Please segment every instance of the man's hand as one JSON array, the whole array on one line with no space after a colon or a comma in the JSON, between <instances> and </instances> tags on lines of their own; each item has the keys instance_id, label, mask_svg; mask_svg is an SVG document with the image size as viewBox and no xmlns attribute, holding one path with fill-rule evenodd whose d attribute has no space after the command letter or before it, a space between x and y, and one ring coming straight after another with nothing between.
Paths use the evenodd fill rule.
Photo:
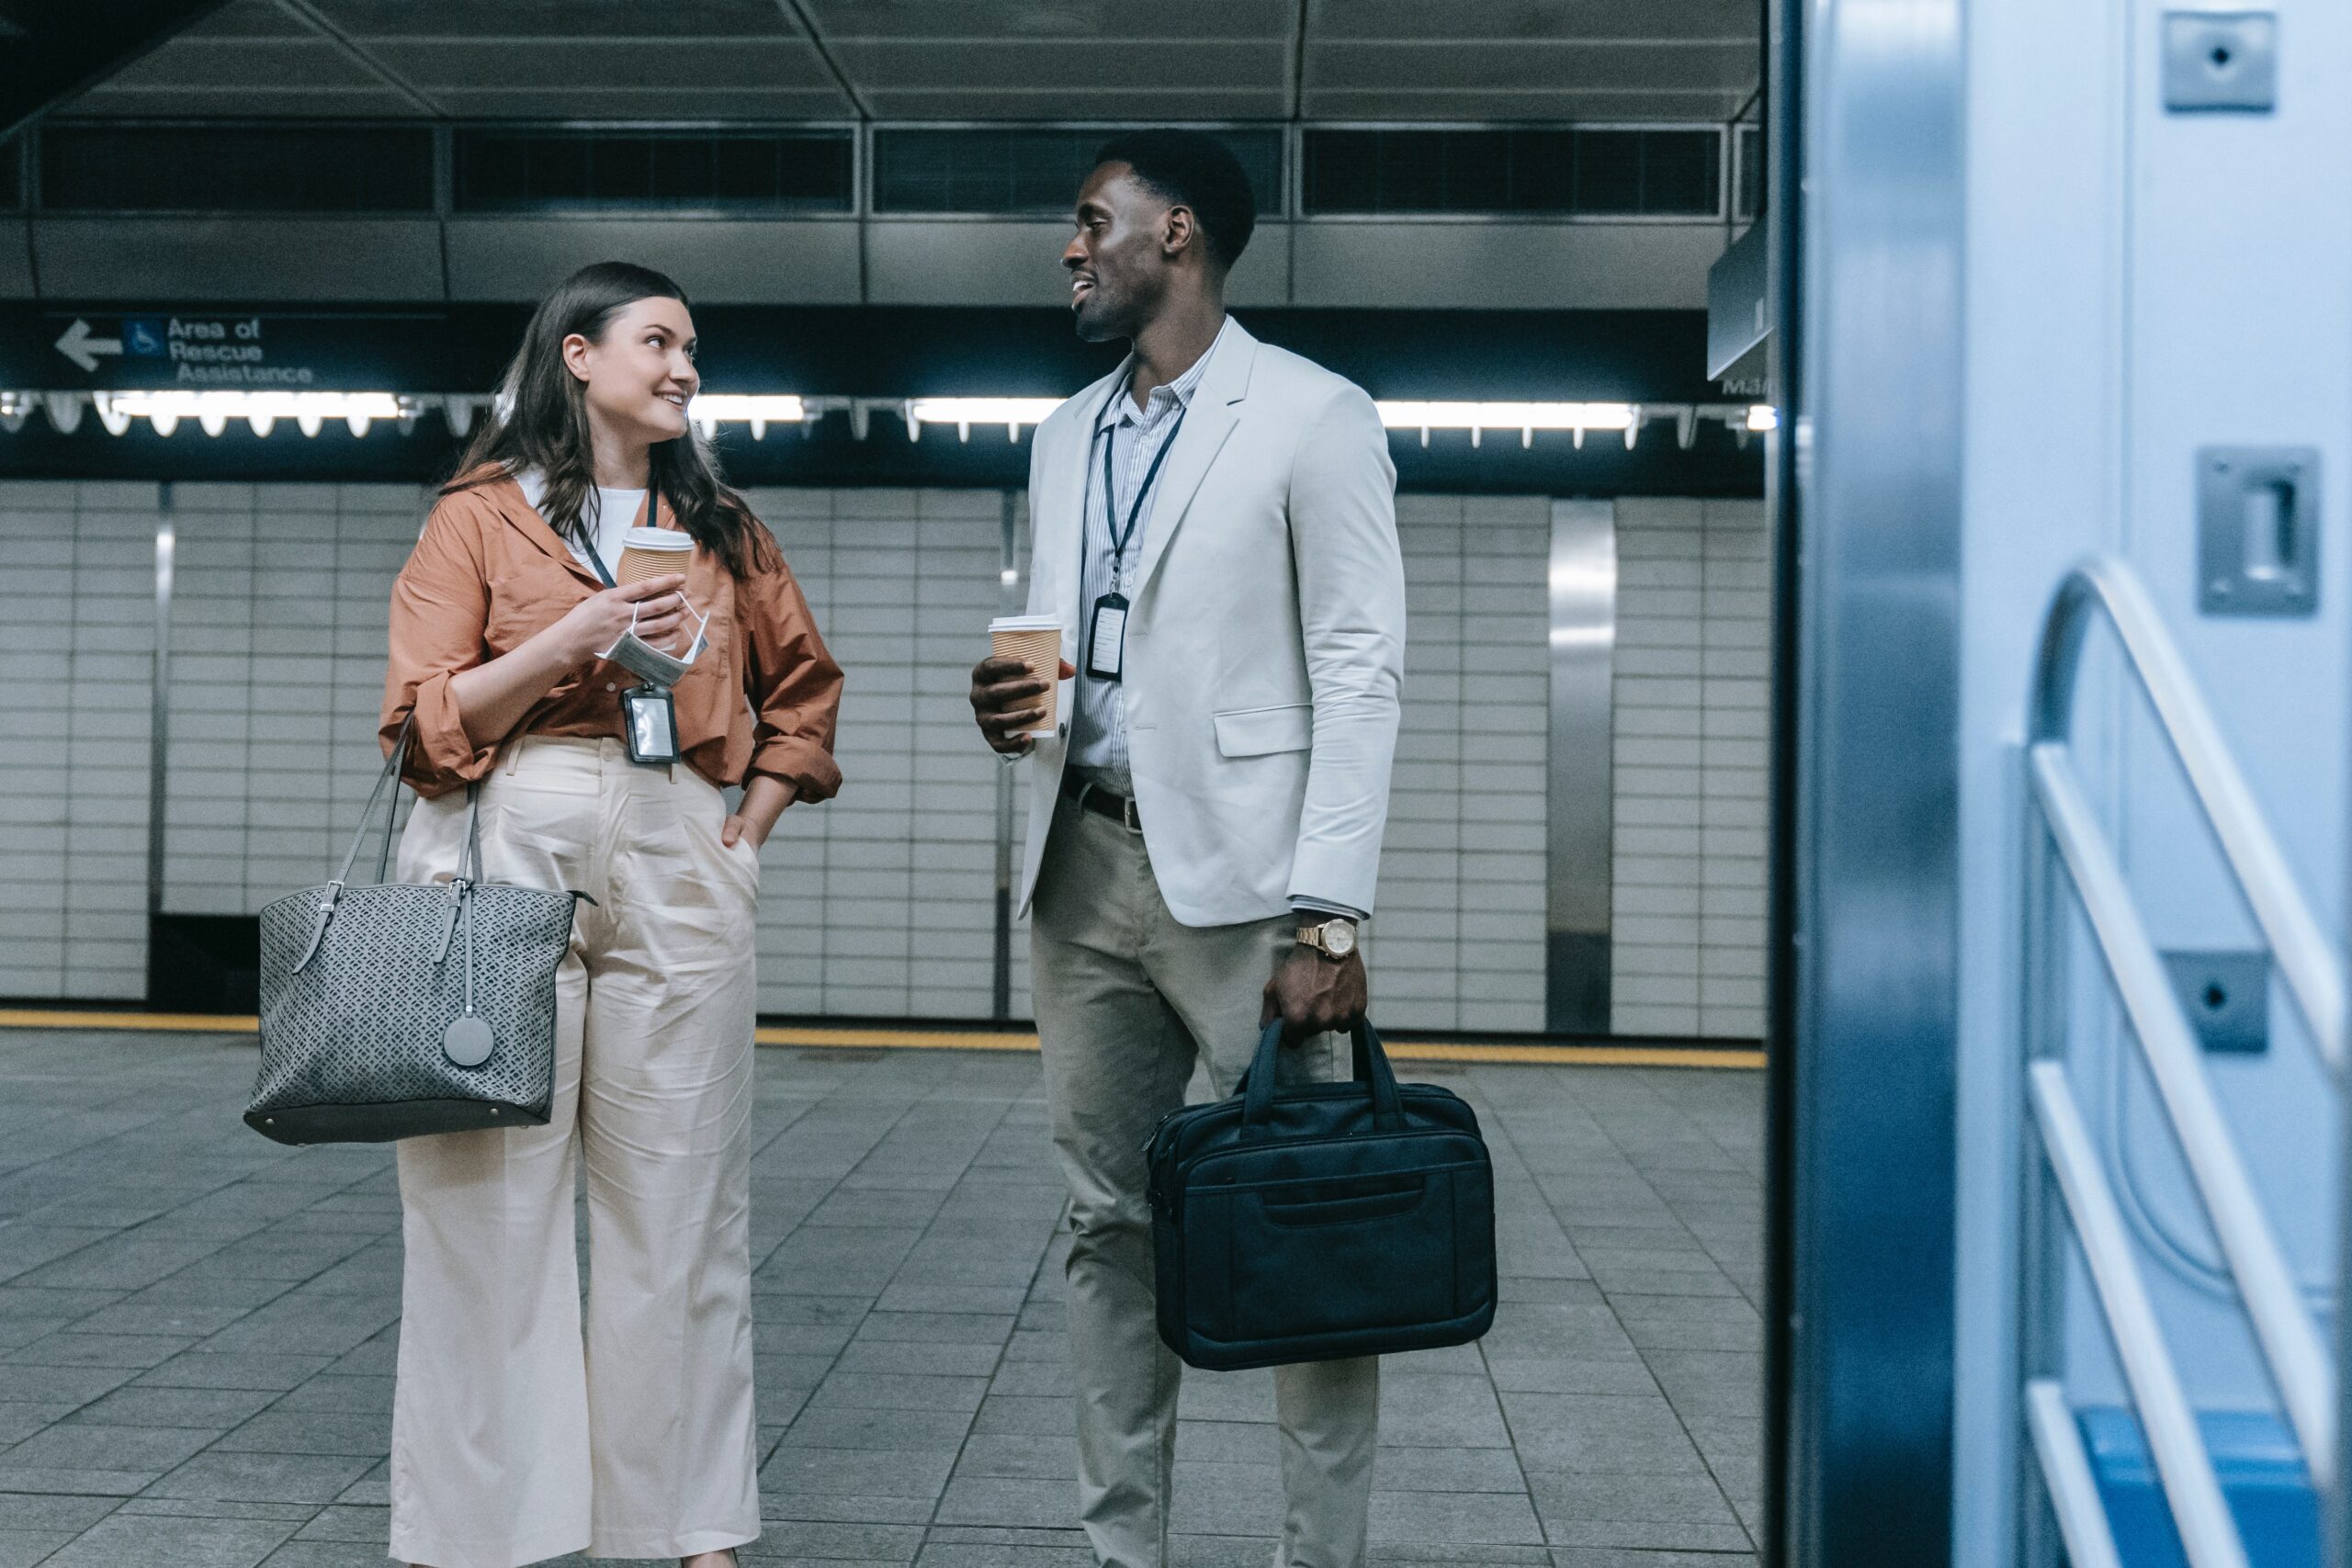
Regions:
<instances>
[{"instance_id":1,"label":"man's hand","mask_svg":"<svg viewBox=\"0 0 2352 1568\"><path fill-rule=\"evenodd\" d=\"M1368 978L1359 953L1337 962L1301 943L1284 957L1265 987L1260 1028L1280 1016L1284 1024L1283 1043L1288 1046L1322 1032L1350 1030L1365 1016L1368 1005Z\"/></svg>"},{"instance_id":2,"label":"man's hand","mask_svg":"<svg viewBox=\"0 0 2352 1568\"><path fill-rule=\"evenodd\" d=\"M989 748L1002 755L1023 755L1032 749L1035 738L1025 731L1044 716L1044 705L1039 700L1049 687L1019 660L990 656L974 667L969 697L978 725ZM1058 660L1058 679L1069 680L1076 672L1068 660Z\"/></svg>"}]
</instances>

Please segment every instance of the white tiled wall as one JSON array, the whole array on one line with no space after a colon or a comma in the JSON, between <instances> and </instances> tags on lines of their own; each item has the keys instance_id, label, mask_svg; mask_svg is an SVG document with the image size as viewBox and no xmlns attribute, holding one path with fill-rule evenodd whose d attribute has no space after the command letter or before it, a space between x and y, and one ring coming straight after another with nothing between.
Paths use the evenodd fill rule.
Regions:
<instances>
[{"instance_id":1,"label":"white tiled wall","mask_svg":"<svg viewBox=\"0 0 2352 1568\"><path fill-rule=\"evenodd\" d=\"M177 556L173 607L164 908L174 914L243 914L325 877L340 858L381 763L374 736L383 688L388 587L414 542L431 492L409 485L182 484L173 490Z\"/></svg>"},{"instance_id":2,"label":"white tiled wall","mask_svg":"<svg viewBox=\"0 0 2352 1568\"><path fill-rule=\"evenodd\" d=\"M155 487L152 484L18 482L6 485L0 511L0 996L119 999L143 997L146 984L147 840L154 606Z\"/></svg>"},{"instance_id":3,"label":"white tiled wall","mask_svg":"<svg viewBox=\"0 0 2352 1568\"><path fill-rule=\"evenodd\" d=\"M848 784L840 800L787 813L766 850L761 922L761 1010L815 1016L986 1018L990 1009L998 765L972 736L965 694L969 663L998 605L1002 498L994 491L755 491L848 676L839 748ZM175 604L165 908L181 913L241 913L319 878L340 849L374 776L387 592L430 497L413 485L179 484L174 491L180 558ZM1406 696L1378 915L1367 936L1378 1018L1392 1028L1533 1032L1543 1021L1547 499L1407 495L1398 502L1411 607ZM1764 599L1761 510L1752 502L1620 502L1615 1026L1624 1033L1754 1037L1760 1030ZM144 983L145 812L156 486L0 483L0 620L12 677L0 684L0 996L133 998ZM1012 1016L1028 1014L1026 930L1013 934ZM1014 831L1026 818L1015 769Z\"/></svg>"},{"instance_id":4,"label":"white tiled wall","mask_svg":"<svg viewBox=\"0 0 2352 1568\"><path fill-rule=\"evenodd\" d=\"M1407 495L1396 505L1408 582L1408 617L1404 705L1375 919L1366 928L1365 956L1373 980L1374 1016L1385 1028L1538 1032L1544 1024L1545 852L1545 728L1548 716L1547 573L1551 503L1546 498Z\"/></svg>"},{"instance_id":5,"label":"white tiled wall","mask_svg":"<svg viewBox=\"0 0 2352 1568\"><path fill-rule=\"evenodd\" d=\"M1764 889L1770 595L1763 510L1760 502L1628 498L1616 502L1619 589L1614 690L1615 788L1612 1028L1618 1034L1755 1039L1762 1035L1764 999Z\"/></svg>"}]
</instances>

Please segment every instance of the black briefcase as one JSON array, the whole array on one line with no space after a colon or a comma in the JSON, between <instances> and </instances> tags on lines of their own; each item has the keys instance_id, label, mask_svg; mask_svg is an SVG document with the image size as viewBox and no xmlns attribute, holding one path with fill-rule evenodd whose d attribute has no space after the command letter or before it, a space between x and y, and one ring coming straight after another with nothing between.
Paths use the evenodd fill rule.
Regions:
<instances>
[{"instance_id":1,"label":"black briefcase","mask_svg":"<svg viewBox=\"0 0 2352 1568\"><path fill-rule=\"evenodd\" d=\"M1399 1085L1369 1023L1355 1028L1353 1082L1274 1086L1282 1027L1269 1023L1237 1095L1220 1102L1181 1109L1163 1119L1147 1149L1154 1234L1159 1334L1187 1364L1224 1371L1436 1348L1475 1340L1491 1325L1496 1298L1492 1171L1474 1111L1453 1093L1431 1084Z\"/></svg>"}]
</instances>

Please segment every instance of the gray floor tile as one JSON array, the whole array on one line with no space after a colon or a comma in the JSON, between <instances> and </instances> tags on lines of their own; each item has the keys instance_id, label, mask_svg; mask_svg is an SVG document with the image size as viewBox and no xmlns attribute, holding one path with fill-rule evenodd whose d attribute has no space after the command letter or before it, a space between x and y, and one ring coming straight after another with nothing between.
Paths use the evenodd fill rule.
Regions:
<instances>
[{"instance_id":1,"label":"gray floor tile","mask_svg":"<svg viewBox=\"0 0 2352 1568\"><path fill-rule=\"evenodd\" d=\"M62 1424L49 1427L0 1454L0 1466L10 1468L165 1472L200 1450L212 1440L216 1431L179 1427Z\"/></svg>"},{"instance_id":2,"label":"gray floor tile","mask_svg":"<svg viewBox=\"0 0 2352 1568\"><path fill-rule=\"evenodd\" d=\"M0 1568L33 1568L74 1538L71 1532L51 1532L19 1530L0 1526Z\"/></svg>"},{"instance_id":3,"label":"gray floor tile","mask_svg":"<svg viewBox=\"0 0 2352 1568\"><path fill-rule=\"evenodd\" d=\"M223 1353L194 1349L170 1358L137 1378L139 1385L236 1389L284 1392L297 1387L329 1366L333 1359L324 1356L263 1353Z\"/></svg>"},{"instance_id":4,"label":"gray floor tile","mask_svg":"<svg viewBox=\"0 0 2352 1568\"><path fill-rule=\"evenodd\" d=\"M155 1366L195 1343L189 1337L94 1334L67 1330L51 1333L7 1353L2 1359L14 1363L55 1366L98 1366L142 1371Z\"/></svg>"},{"instance_id":5,"label":"gray floor tile","mask_svg":"<svg viewBox=\"0 0 2352 1568\"><path fill-rule=\"evenodd\" d=\"M217 1451L199 1454L147 1488L154 1495L231 1500L289 1501L322 1504L339 1500L345 1490L371 1467L369 1460L359 1456Z\"/></svg>"},{"instance_id":6,"label":"gray floor tile","mask_svg":"<svg viewBox=\"0 0 2352 1568\"><path fill-rule=\"evenodd\" d=\"M70 1419L70 1425L99 1424L103 1425L199 1428L215 1434L227 1430L266 1406L275 1396L267 1392L130 1386L118 1389L75 1413Z\"/></svg>"},{"instance_id":7,"label":"gray floor tile","mask_svg":"<svg viewBox=\"0 0 2352 1568\"><path fill-rule=\"evenodd\" d=\"M184 1517L117 1514L100 1521L48 1559L44 1568L254 1568L292 1534L296 1526L290 1522L241 1519L191 1519Z\"/></svg>"},{"instance_id":8,"label":"gray floor tile","mask_svg":"<svg viewBox=\"0 0 2352 1568\"><path fill-rule=\"evenodd\" d=\"M273 1409L257 1416L223 1436L215 1446L215 1451L378 1457L390 1453L390 1409L379 1406L357 1412Z\"/></svg>"},{"instance_id":9,"label":"gray floor tile","mask_svg":"<svg viewBox=\"0 0 2352 1568\"><path fill-rule=\"evenodd\" d=\"M249 1041L192 1059L184 1042L115 1041L83 1088L45 1077L30 1138L1 1141L0 1320L0 1554L104 1526L122 1534L107 1561L141 1563L137 1543L191 1529L198 1552L289 1568L384 1562L388 1421L397 1347L398 1201L387 1149L270 1150L234 1124L250 1070ZM1062 1263L1069 1246L1034 1058L763 1051L754 1131L755 1338L766 1534L745 1562L934 1568L1081 1568ZM1373 1568L1743 1568L1758 1484L1755 1376L1760 1136L1757 1079L1624 1070L1475 1067L1443 1075L1479 1104L1497 1152L1502 1308L1485 1344L1392 1359L1385 1370ZM1271 1375L1188 1373L1177 1434L1177 1568L1263 1568L1283 1511ZM213 1106L125 1119L107 1103L185 1104L200 1080ZM101 1454L88 1433L137 1434ZM7 1106L11 1057L0 1047L0 1107Z\"/></svg>"}]
</instances>

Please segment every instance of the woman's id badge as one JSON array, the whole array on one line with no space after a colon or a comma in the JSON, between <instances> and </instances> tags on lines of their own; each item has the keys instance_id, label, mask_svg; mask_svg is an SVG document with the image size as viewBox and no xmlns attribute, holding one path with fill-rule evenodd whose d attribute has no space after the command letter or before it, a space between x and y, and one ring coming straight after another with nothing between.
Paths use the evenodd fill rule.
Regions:
<instances>
[{"instance_id":1,"label":"woman's id badge","mask_svg":"<svg viewBox=\"0 0 2352 1568\"><path fill-rule=\"evenodd\" d=\"M1122 677L1125 627L1130 603L1116 591L1102 595L1095 603L1090 623L1087 671L1088 676L1117 683Z\"/></svg>"},{"instance_id":2,"label":"woman's id badge","mask_svg":"<svg viewBox=\"0 0 2352 1568\"><path fill-rule=\"evenodd\" d=\"M652 685L639 685L623 694L621 701L627 748L633 763L674 763L682 760L678 746L673 698L668 688Z\"/></svg>"}]
</instances>

